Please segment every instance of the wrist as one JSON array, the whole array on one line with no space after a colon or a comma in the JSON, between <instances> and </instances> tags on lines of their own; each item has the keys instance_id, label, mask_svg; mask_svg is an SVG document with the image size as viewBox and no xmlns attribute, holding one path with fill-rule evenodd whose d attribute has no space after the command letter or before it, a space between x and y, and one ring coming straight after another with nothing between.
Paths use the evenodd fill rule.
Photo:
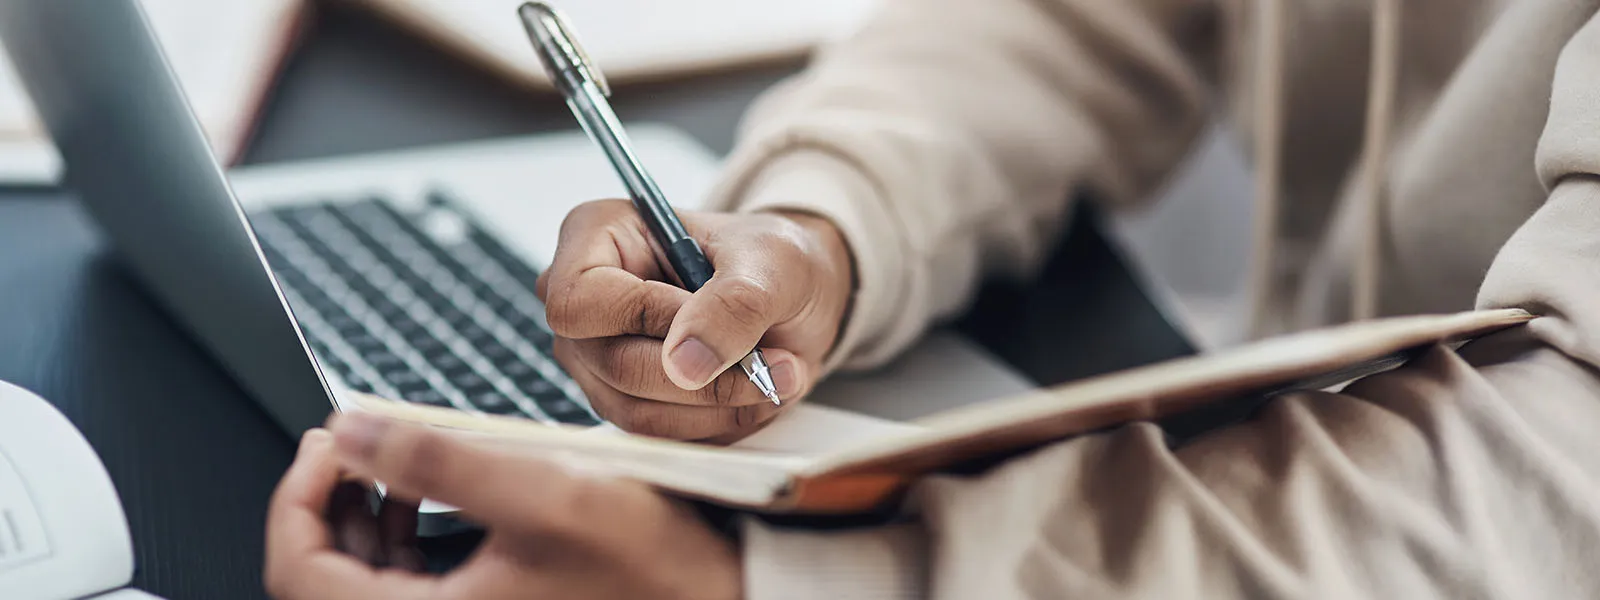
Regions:
<instances>
[{"instance_id":1,"label":"wrist","mask_svg":"<svg viewBox=\"0 0 1600 600\"><path fill-rule=\"evenodd\" d=\"M824 275L830 283L842 284L837 287L847 291L853 290L856 279L854 255L841 230L831 219L814 213L792 210L776 210L772 213L781 216L798 225L808 233L811 241L810 250L820 257L819 262L829 271Z\"/></svg>"},{"instance_id":2,"label":"wrist","mask_svg":"<svg viewBox=\"0 0 1600 600\"><path fill-rule=\"evenodd\" d=\"M842 338L850 317L859 283L855 257L844 233L830 218L811 212L783 209L770 212L789 220L808 232L811 239L810 252L814 252L819 258L817 262L821 269L817 280L824 283L819 288L825 290L823 301L838 312L837 327L827 355L831 356Z\"/></svg>"}]
</instances>

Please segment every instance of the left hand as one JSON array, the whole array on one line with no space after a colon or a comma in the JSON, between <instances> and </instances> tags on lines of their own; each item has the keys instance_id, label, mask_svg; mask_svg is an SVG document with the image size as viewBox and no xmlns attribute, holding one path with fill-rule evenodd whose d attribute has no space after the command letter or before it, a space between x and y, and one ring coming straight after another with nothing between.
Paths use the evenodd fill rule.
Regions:
<instances>
[{"instance_id":1,"label":"left hand","mask_svg":"<svg viewBox=\"0 0 1600 600\"><path fill-rule=\"evenodd\" d=\"M280 600L391 598L495 599L500 598L658 598L734 599L741 597L742 573L734 545L707 526L690 507L636 483L571 470L533 456L476 445L444 431L398 423L370 415L348 414L335 417L328 430L312 430L303 438L299 454L274 494L268 515L264 579L269 594ZM399 510L364 519L372 530L361 536L346 522L330 527L329 516L350 512L329 503L342 478L341 470L362 478L386 482L390 498L432 498L461 508L466 517L485 526L489 533L471 559L443 576L419 573L407 521Z\"/></svg>"}]
</instances>

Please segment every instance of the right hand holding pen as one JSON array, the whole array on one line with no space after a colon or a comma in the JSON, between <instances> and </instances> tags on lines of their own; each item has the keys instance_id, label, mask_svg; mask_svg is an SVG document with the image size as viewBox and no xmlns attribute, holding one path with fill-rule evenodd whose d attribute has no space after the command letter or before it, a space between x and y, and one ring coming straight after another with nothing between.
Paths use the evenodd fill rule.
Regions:
<instances>
[{"instance_id":1,"label":"right hand holding pen","mask_svg":"<svg viewBox=\"0 0 1600 600\"><path fill-rule=\"evenodd\" d=\"M679 287L654 249L649 232L627 200L590 201L574 210L563 223L555 259L538 283L538 295L546 302L548 323L556 334L555 356L582 387L599 415L627 431L676 439L730 442L751 434L780 413L737 368L729 368L758 345L762 348L785 408L810 391L839 332L852 287L851 258L839 233L825 218L796 214L732 214L681 212L680 217L715 267L715 276L694 295Z\"/></svg>"}]
</instances>

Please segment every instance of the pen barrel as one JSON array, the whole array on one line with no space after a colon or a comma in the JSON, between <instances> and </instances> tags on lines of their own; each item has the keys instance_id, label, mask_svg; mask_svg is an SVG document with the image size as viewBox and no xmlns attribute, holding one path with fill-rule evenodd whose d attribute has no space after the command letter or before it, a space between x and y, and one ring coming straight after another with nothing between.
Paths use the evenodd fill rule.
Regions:
<instances>
[{"instance_id":1,"label":"pen barrel","mask_svg":"<svg viewBox=\"0 0 1600 600\"><path fill-rule=\"evenodd\" d=\"M714 275L712 266L693 238L685 238L673 243L665 248L668 260L674 271L681 277L683 287L692 293L697 292Z\"/></svg>"}]
</instances>

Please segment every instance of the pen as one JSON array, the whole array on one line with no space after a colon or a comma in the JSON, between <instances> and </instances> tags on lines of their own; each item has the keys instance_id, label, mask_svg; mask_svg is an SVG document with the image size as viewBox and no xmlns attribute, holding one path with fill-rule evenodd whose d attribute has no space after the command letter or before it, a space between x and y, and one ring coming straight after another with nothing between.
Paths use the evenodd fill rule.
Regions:
<instances>
[{"instance_id":1,"label":"pen","mask_svg":"<svg viewBox=\"0 0 1600 600\"><path fill-rule=\"evenodd\" d=\"M606 98L611 93L608 84L579 44L561 14L544 2L526 2L519 7L518 13L546 72L589 137L599 145L627 188L635 207L666 255L669 263L685 288L692 293L700 289L712 276L713 268L697 243L688 233L656 184L640 164L619 121ZM774 405L782 404L761 349L756 348L738 363L746 375Z\"/></svg>"}]
</instances>

